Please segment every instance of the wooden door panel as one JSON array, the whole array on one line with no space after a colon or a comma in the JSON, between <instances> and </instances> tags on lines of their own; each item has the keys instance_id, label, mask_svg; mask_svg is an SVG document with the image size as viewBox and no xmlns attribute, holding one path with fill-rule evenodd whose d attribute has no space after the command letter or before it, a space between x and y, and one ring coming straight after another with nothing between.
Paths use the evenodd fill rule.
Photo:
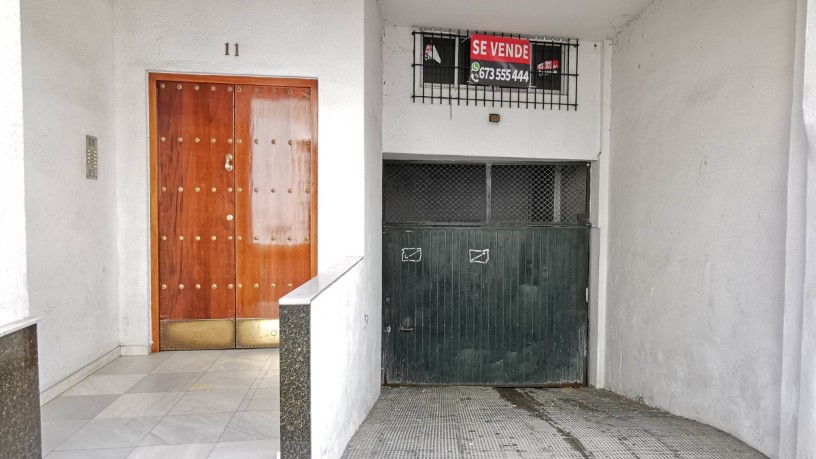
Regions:
<instances>
[{"instance_id":1,"label":"wooden door panel","mask_svg":"<svg viewBox=\"0 0 816 459\"><path fill-rule=\"evenodd\" d=\"M161 321L179 321L225 319L233 320L235 311L234 277L234 173L225 169L226 155L234 155L233 132L233 94L231 85L159 81L157 90L158 214L159 252L159 315Z\"/></svg>"},{"instance_id":2,"label":"wooden door panel","mask_svg":"<svg viewBox=\"0 0 816 459\"><path fill-rule=\"evenodd\" d=\"M309 88L239 85L236 89L236 215L236 281L240 288L236 292L236 316L239 323L238 347L250 347L256 345L276 345L280 298L312 277L311 213L314 185L312 178L312 158L313 154L311 93ZM241 320L268 321L254 327L255 332L267 333L266 339L245 340L242 346Z\"/></svg>"}]
</instances>

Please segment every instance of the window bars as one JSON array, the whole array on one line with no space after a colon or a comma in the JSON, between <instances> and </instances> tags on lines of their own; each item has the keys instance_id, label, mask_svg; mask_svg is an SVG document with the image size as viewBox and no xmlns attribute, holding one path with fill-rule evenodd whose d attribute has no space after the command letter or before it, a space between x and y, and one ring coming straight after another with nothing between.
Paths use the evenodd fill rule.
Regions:
<instances>
[{"instance_id":1,"label":"window bars","mask_svg":"<svg viewBox=\"0 0 816 459\"><path fill-rule=\"evenodd\" d=\"M589 204L589 163L452 163L397 161L385 161L383 173L383 219L385 224L504 226L583 226L588 224Z\"/></svg>"},{"instance_id":2,"label":"window bars","mask_svg":"<svg viewBox=\"0 0 816 459\"><path fill-rule=\"evenodd\" d=\"M575 39L547 39L528 36L465 30L445 31L426 29L417 29L412 32L413 38L413 91L412 98L413 102L500 107L506 107L559 110L578 110L578 58L579 42ZM516 88L470 84L470 37L473 34L529 39L531 47L531 82L529 88Z\"/></svg>"}]
</instances>

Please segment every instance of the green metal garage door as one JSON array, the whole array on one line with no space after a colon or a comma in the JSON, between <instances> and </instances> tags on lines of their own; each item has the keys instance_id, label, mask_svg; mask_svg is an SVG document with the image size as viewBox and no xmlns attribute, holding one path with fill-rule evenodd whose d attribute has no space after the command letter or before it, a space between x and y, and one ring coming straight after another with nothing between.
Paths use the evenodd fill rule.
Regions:
<instances>
[{"instance_id":1,"label":"green metal garage door","mask_svg":"<svg viewBox=\"0 0 816 459\"><path fill-rule=\"evenodd\" d=\"M558 165L424 164L395 162L385 164L383 266L384 342L383 364L386 384L433 384L515 386L564 386L585 384L587 355L589 230L586 223L588 176L587 165Z\"/></svg>"}]
</instances>

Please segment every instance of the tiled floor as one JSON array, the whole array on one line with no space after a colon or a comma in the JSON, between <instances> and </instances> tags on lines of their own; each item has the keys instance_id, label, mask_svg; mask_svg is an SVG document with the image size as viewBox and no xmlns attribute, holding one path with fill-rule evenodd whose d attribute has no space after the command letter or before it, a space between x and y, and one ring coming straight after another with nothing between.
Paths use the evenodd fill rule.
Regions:
<instances>
[{"instance_id":1,"label":"tiled floor","mask_svg":"<svg viewBox=\"0 0 816 459\"><path fill-rule=\"evenodd\" d=\"M43 455L50 459L77 458L161 458L184 459L211 458L275 458L279 449L279 359L277 349L251 350L164 352L141 357L120 357L42 407Z\"/></svg>"}]
</instances>

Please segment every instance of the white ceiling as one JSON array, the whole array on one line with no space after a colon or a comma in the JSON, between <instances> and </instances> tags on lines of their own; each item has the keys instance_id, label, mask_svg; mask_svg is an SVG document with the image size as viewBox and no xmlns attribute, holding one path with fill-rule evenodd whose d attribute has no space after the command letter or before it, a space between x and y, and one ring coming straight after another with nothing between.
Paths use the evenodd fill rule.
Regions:
<instances>
[{"instance_id":1,"label":"white ceiling","mask_svg":"<svg viewBox=\"0 0 816 459\"><path fill-rule=\"evenodd\" d=\"M650 4L654 0L378 0L385 25L396 26L416 26L514 33L554 37L600 40L613 37L620 28Z\"/></svg>"}]
</instances>

